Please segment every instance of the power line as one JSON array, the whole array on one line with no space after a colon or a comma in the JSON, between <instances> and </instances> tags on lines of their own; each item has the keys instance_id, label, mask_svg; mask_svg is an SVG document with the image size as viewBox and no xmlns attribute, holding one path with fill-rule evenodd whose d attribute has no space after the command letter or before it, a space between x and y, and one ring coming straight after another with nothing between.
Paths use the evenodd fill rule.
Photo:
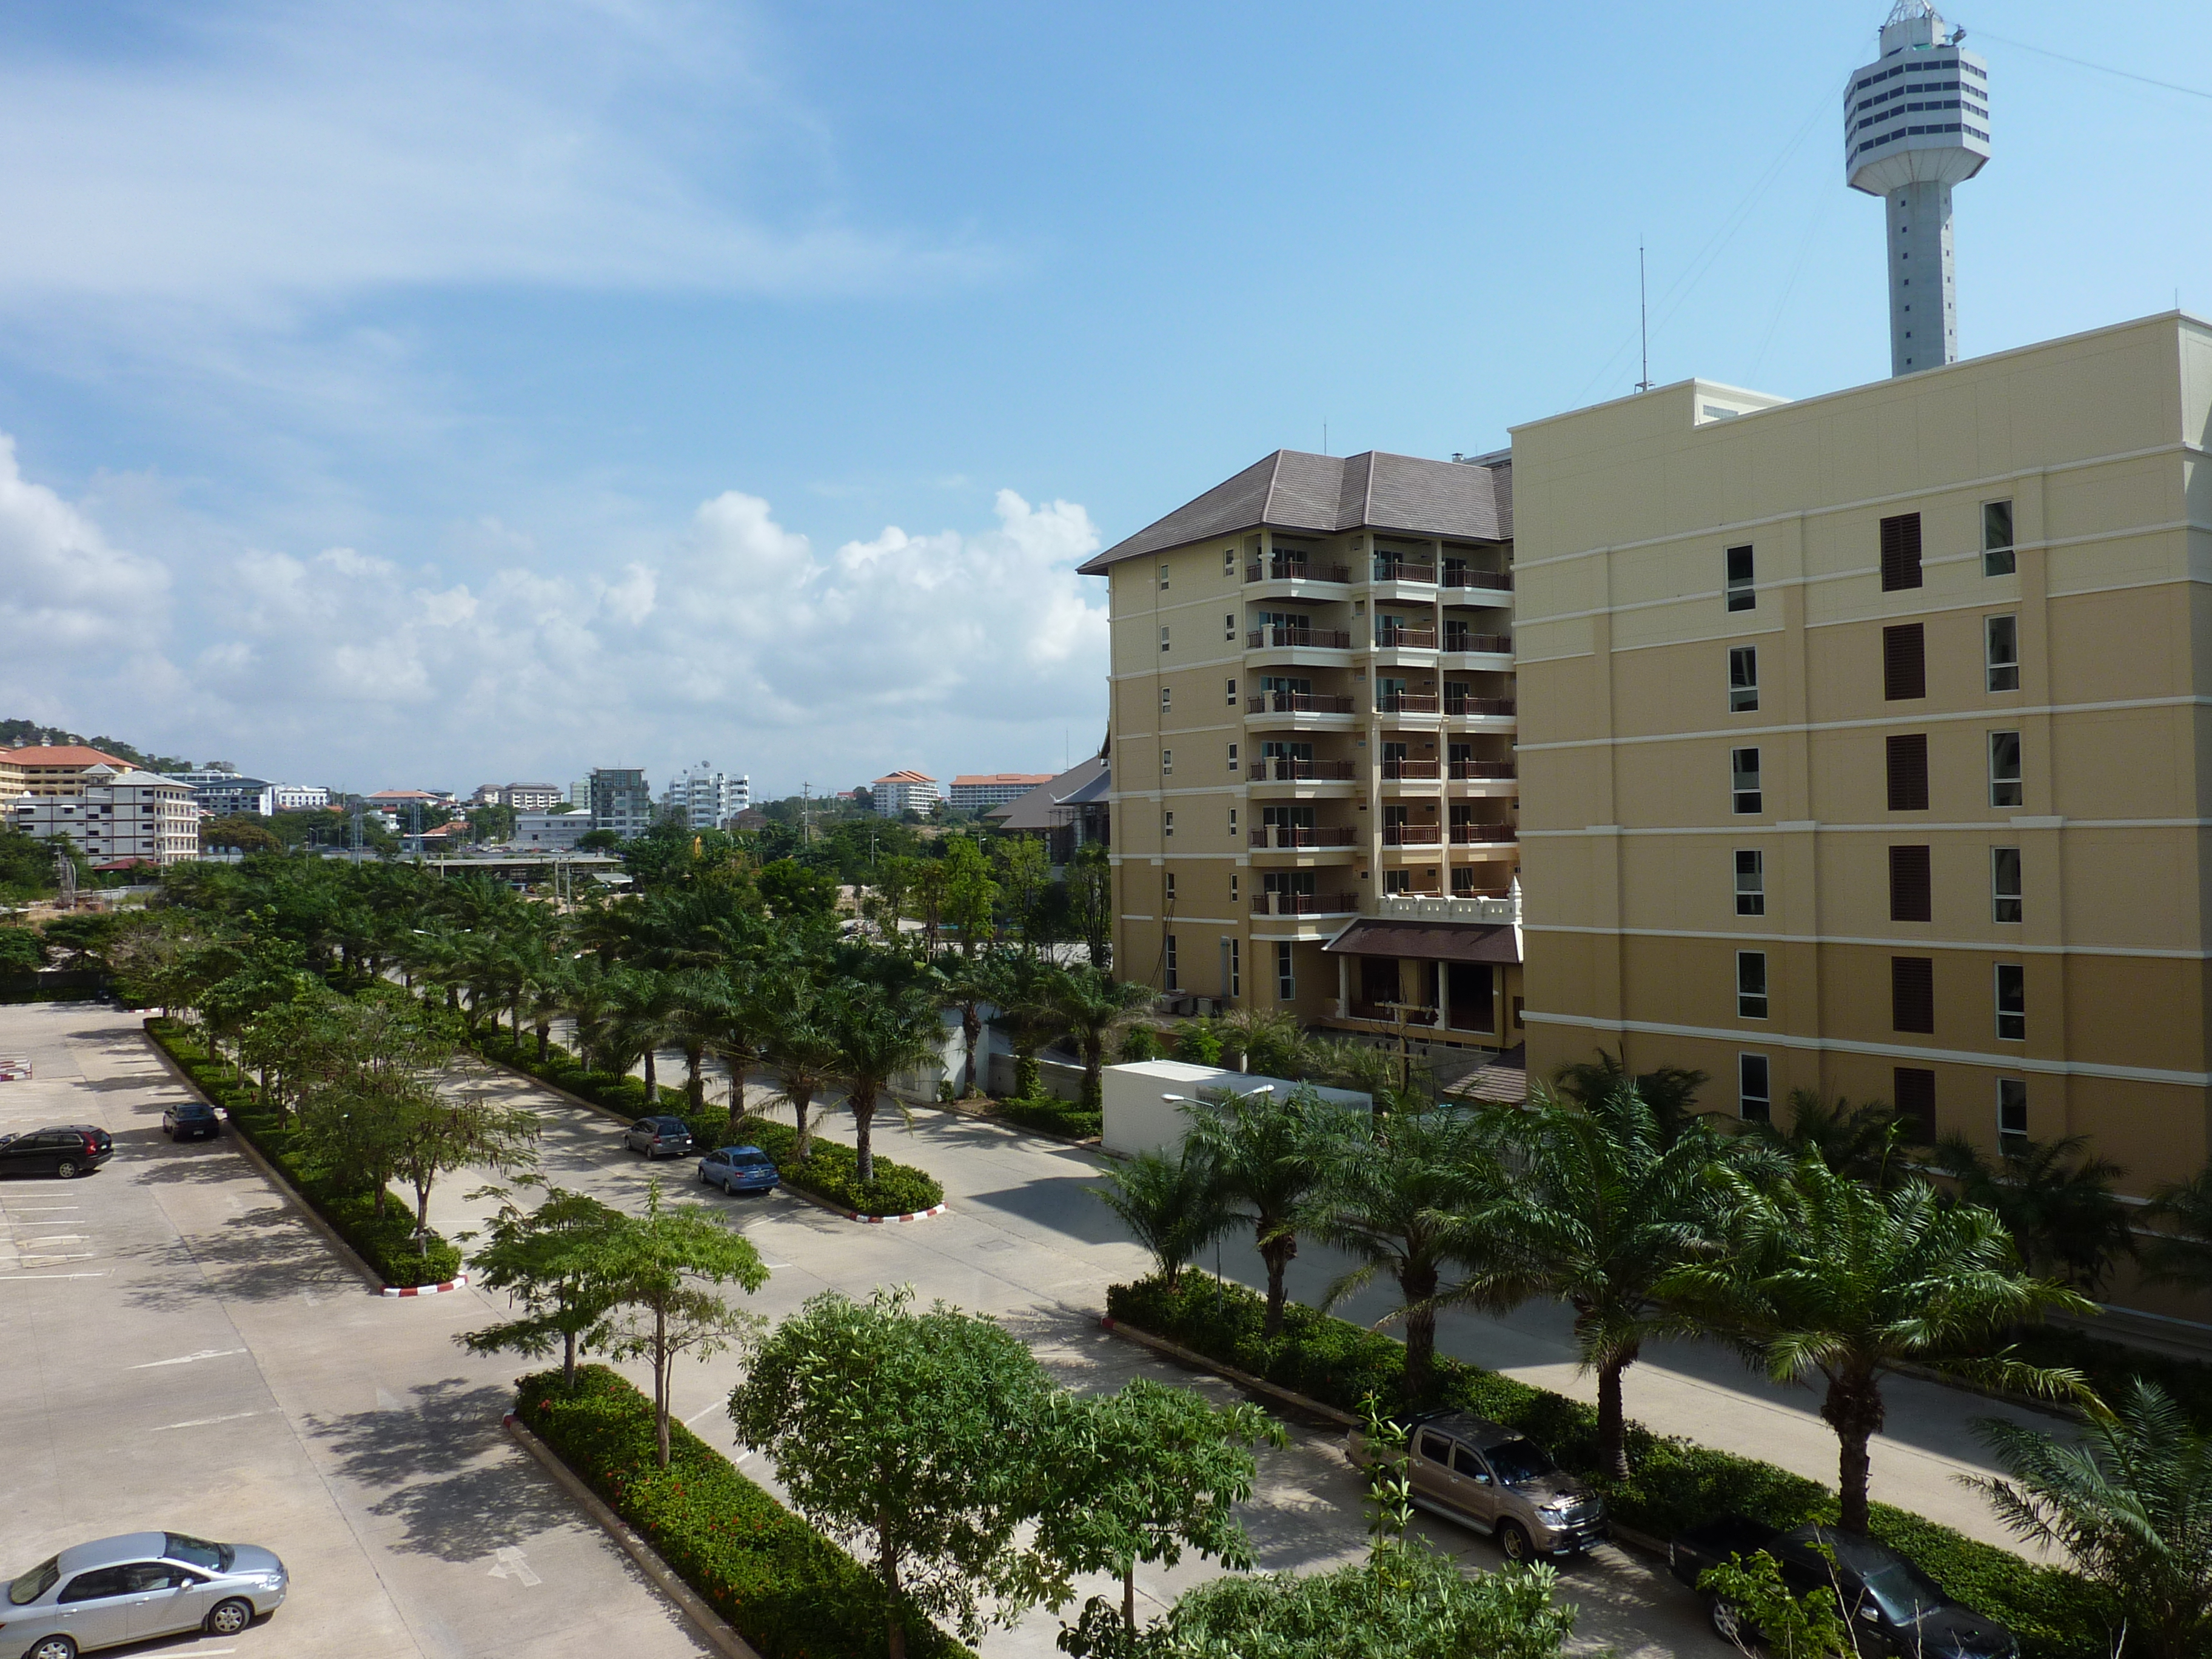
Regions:
<instances>
[{"instance_id":1,"label":"power line","mask_svg":"<svg viewBox=\"0 0 2212 1659\"><path fill-rule=\"evenodd\" d=\"M1992 33L1978 26L1972 32L1978 36L2075 66L2197 98L2212 100L2212 92L2150 77L2055 52Z\"/></svg>"}]
</instances>

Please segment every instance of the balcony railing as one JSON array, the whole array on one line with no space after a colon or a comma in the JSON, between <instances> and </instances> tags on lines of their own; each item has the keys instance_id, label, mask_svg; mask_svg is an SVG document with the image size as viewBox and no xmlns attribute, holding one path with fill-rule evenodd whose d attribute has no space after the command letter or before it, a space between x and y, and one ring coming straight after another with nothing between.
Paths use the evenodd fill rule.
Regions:
<instances>
[{"instance_id":1,"label":"balcony railing","mask_svg":"<svg viewBox=\"0 0 2212 1659\"><path fill-rule=\"evenodd\" d=\"M1386 692L1377 698L1377 712L1389 713L1435 714L1440 709L1440 699L1435 693Z\"/></svg>"},{"instance_id":2,"label":"balcony railing","mask_svg":"<svg viewBox=\"0 0 2212 1659\"><path fill-rule=\"evenodd\" d=\"M1385 847L1409 847L1435 846L1442 844L1442 827L1435 824L1385 824L1383 830L1383 843Z\"/></svg>"},{"instance_id":3,"label":"balcony railing","mask_svg":"<svg viewBox=\"0 0 2212 1659\"><path fill-rule=\"evenodd\" d=\"M1437 644L1437 630L1431 627L1413 627L1378 623L1376 642L1378 647L1396 648L1433 649Z\"/></svg>"},{"instance_id":4,"label":"balcony railing","mask_svg":"<svg viewBox=\"0 0 2212 1659\"><path fill-rule=\"evenodd\" d=\"M1353 699L1348 696L1279 692L1268 692L1249 698L1249 712L1255 714L1352 714Z\"/></svg>"},{"instance_id":5,"label":"balcony railing","mask_svg":"<svg viewBox=\"0 0 2212 1659\"><path fill-rule=\"evenodd\" d=\"M1249 830L1249 846L1257 850L1292 850L1352 847L1362 838L1358 830L1351 826L1266 825Z\"/></svg>"},{"instance_id":6,"label":"balcony railing","mask_svg":"<svg viewBox=\"0 0 2212 1659\"><path fill-rule=\"evenodd\" d=\"M1498 572L1447 565L1442 585L1448 587L1473 588L1511 591L1514 584L1511 571Z\"/></svg>"},{"instance_id":7,"label":"balcony railing","mask_svg":"<svg viewBox=\"0 0 2212 1659\"><path fill-rule=\"evenodd\" d=\"M1405 1024L1429 1027L1436 1023L1437 1011L1434 1007L1372 1004L1355 999L1350 1007L1349 1018L1352 1019L1396 1025L1402 1012Z\"/></svg>"},{"instance_id":8,"label":"balcony railing","mask_svg":"<svg viewBox=\"0 0 2212 1659\"><path fill-rule=\"evenodd\" d=\"M1372 580L1378 582L1392 581L1433 584L1437 578L1437 567L1431 562L1410 561L1388 556L1376 556L1372 562Z\"/></svg>"},{"instance_id":9,"label":"balcony railing","mask_svg":"<svg viewBox=\"0 0 2212 1659\"><path fill-rule=\"evenodd\" d=\"M1247 648L1256 649L1272 647L1303 647L1332 649L1350 649L1351 637L1347 631L1276 626L1249 630Z\"/></svg>"},{"instance_id":10,"label":"balcony railing","mask_svg":"<svg viewBox=\"0 0 2212 1659\"><path fill-rule=\"evenodd\" d=\"M1455 845L1511 844L1517 840L1517 830L1514 825L1484 823L1456 823L1450 826L1451 842Z\"/></svg>"},{"instance_id":11,"label":"balcony railing","mask_svg":"<svg viewBox=\"0 0 2212 1659\"><path fill-rule=\"evenodd\" d=\"M1316 580L1346 584L1351 579L1351 571L1347 566L1317 562L1308 559L1275 556L1264 562L1256 560L1248 562L1245 568L1245 579L1248 582L1265 580Z\"/></svg>"},{"instance_id":12,"label":"balcony railing","mask_svg":"<svg viewBox=\"0 0 2212 1659\"><path fill-rule=\"evenodd\" d=\"M1385 760L1382 764L1382 775L1386 780L1415 781L1437 780L1441 776L1441 763L1435 761Z\"/></svg>"},{"instance_id":13,"label":"balcony railing","mask_svg":"<svg viewBox=\"0 0 2212 1659\"><path fill-rule=\"evenodd\" d=\"M1302 916L1356 914L1359 908L1359 895L1351 892L1301 894L1262 892L1253 896L1252 913L1255 915Z\"/></svg>"},{"instance_id":14,"label":"balcony railing","mask_svg":"<svg viewBox=\"0 0 2212 1659\"><path fill-rule=\"evenodd\" d=\"M1453 761L1449 763L1449 777L1454 781L1510 780L1517 776L1516 763L1510 761Z\"/></svg>"},{"instance_id":15,"label":"balcony railing","mask_svg":"<svg viewBox=\"0 0 2212 1659\"><path fill-rule=\"evenodd\" d=\"M1514 716L1516 713L1516 700L1509 698L1462 697L1446 700L1444 712L1452 717Z\"/></svg>"},{"instance_id":16,"label":"balcony railing","mask_svg":"<svg viewBox=\"0 0 2212 1659\"><path fill-rule=\"evenodd\" d=\"M1454 629L1448 625L1443 633L1443 648L1446 651L1510 654L1514 647L1510 636L1480 635Z\"/></svg>"},{"instance_id":17,"label":"balcony railing","mask_svg":"<svg viewBox=\"0 0 2212 1659\"><path fill-rule=\"evenodd\" d=\"M1280 759L1263 760L1250 765L1249 778L1255 781L1350 781L1355 776L1353 763L1348 761L1319 761Z\"/></svg>"}]
</instances>

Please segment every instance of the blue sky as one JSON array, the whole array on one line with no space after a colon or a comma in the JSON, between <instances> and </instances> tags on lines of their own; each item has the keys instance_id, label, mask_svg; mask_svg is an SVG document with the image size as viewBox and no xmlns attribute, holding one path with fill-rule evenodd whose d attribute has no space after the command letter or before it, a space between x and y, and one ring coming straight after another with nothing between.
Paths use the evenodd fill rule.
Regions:
<instances>
[{"instance_id":1,"label":"blue sky","mask_svg":"<svg viewBox=\"0 0 2212 1659\"><path fill-rule=\"evenodd\" d=\"M1276 447L1467 453L1502 446L1508 424L1626 392L1635 379L1636 243L1649 245L1654 379L1704 376L1800 396L1886 372L1880 210L1842 184L1838 97L1887 4L1520 7L699 5L621 0L329 7L3 3L0 21L0 710L300 780L361 788L575 775L592 763L743 769L769 792L850 786L890 770L1053 769L1103 730L1103 588L1072 565ZM1957 195L1960 331L1969 356L2169 307L2212 310L2212 221L2199 210L2212 101L2071 66L2034 46L2212 91L2212 25L2200 3L2150 0L2092 33L2077 7L1996 0L1954 14L1990 62L1996 159Z\"/></svg>"}]
</instances>

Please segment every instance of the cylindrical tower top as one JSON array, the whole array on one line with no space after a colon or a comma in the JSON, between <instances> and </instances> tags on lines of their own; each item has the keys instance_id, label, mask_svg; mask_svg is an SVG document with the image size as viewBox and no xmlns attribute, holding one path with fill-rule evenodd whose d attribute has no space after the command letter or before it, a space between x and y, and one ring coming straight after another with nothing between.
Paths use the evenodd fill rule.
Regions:
<instances>
[{"instance_id":1,"label":"cylindrical tower top","mask_svg":"<svg viewBox=\"0 0 2212 1659\"><path fill-rule=\"evenodd\" d=\"M1929 0L1899 0L1881 32L1881 57L1852 75L1844 99L1844 143L1847 181L1856 190L1879 196L1915 183L1956 184L1974 176L1990 157L1986 62L1958 45L1965 31L1950 29Z\"/></svg>"}]
</instances>

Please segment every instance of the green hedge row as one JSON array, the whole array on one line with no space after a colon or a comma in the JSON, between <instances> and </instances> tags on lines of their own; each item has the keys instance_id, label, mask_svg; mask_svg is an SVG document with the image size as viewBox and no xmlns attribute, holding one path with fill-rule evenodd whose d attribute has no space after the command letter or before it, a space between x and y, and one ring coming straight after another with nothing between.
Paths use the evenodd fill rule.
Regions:
<instances>
[{"instance_id":1,"label":"green hedge row","mask_svg":"<svg viewBox=\"0 0 2212 1659\"><path fill-rule=\"evenodd\" d=\"M2129 1346L2073 1328L2046 1325L2028 1328L2015 1342L2021 1358L2039 1366L2074 1368L2081 1371L2099 1395L2108 1402L2125 1397L2134 1379L2142 1377L2159 1385L2199 1427L2212 1431L2212 1364Z\"/></svg>"},{"instance_id":2,"label":"green hedge row","mask_svg":"<svg viewBox=\"0 0 2212 1659\"><path fill-rule=\"evenodd\" d=\"M922 1170L878 1157L873 1181L864 1184L857 1179L857 1152L817 1134L803 1166L794 1161L796 1128L750 1115L733 1131L724 1112L692 1114L683 1090L661 1085L659 1105L648 1108L643 1082L637 1078L590 1070L556 1043L541 1060L533 1037L518 1042L504 1031L495 1030L475 1040L480 1053L592 1103L634 1118L651 1111L683 1117L702 1149L732 1144L757 1144L777 1164L781 1180L845 1209L867 1214L892 1215L925 1211L943 1201L942 1185Z\"/></svg>"},{"instance_id":3,"label":"green hedge row","mask_svg":"<svg viewBox=\"0 0 2212 1659\"><path fill-rule=\"evenodd\" d=\"M1096 1109L1086 1110L1078 1104L1052 1098L1024 1100L1007 1099L993 1103L992 1115L1045 1133L1078 1139L1098 1137L1103 1130L1103 1113Z\"/></svg>"},{"instance_id":4,"label":"green hedge row","mask_svg":"<svg viewBox=\"0 0 2212 1659\"><path fill-rule=\"evenodd\" d=\"M1784 1530L1813 1520L1834 1521L1838 1503L1832 1489L1778 1468L1628 1425L1631 1476L1617 1480L1599 1473L1595 1407L1440 1356L1434 1404L1469 1412L1519 1430L1604 1492L1611 1515L1625 1526L1663 1538L1732 1512ZM1109 1287L1107 1309L1112 1318L1341 1410L1357 1411L1367 1395L1397 1400L1405 1352L1397 1340L1293 1303L1278 1338L1264 1336L1265 1298L1244 1287L1187 1269L1173 1291L1157 1279ZM2101 1659L2111 1653L2118 1623L2100 1593L2077 1575L2038 1565L1904 1511L1875 1504L1870 1525L1875 1536L1914 1559L1952 1595L2008 1626L2021 1638L2026 1659Z\"/></svg>"},{"instance_id":5,"label":"green hedge row","mask_svg":"<svg viewBox=\"0 0 2212 1659\"><path fill-rule=\"evenodd\" d=\"M251 1088L236 1079L176 1021L156 1018L144 1022L149 1036L173 1059L210 1102L225 1109L232 1129L252 1143L284 1179L389 1285L408 1286L450 1281L463 1266L460 1250L433 1231L427 1239L427 1252L417 1251L410 1206L398 1195L387 1194L380 1215L374 1190L309 1164L299 1145L296 1130L285 1115L264 1108Z\"/></svg>"},{"instance_id":6,"label":"green hedge row","mask_svg":"<svg viewBox=\"0 0 2212 1659\"><path fill-rule=\"evenodd\" d=\"M579 1367L575 1392L565 1394L558 1369L519 1379L516 1416L652 1545L671 1567L767 1659L874 1659L888 1650L884 1602L872 1577L846 1553L741 1474L725 1455L678 1423L671 1425L672 1462L665 1471L656 1464L652 1401L627 1380L602 1364ZM916 1659L957 1659L969 1651L918 1615L908 1615L907 1651Z\"/></svg>"}]
</instances>

